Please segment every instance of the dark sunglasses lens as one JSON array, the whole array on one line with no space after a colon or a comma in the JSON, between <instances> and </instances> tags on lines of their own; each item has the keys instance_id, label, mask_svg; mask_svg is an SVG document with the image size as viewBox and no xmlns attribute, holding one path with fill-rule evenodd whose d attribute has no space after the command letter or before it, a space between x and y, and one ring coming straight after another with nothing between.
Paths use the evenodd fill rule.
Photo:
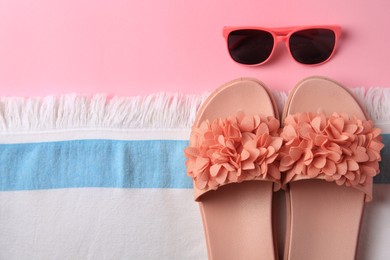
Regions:
<instances>
[{"instance_id":1,"label":"dark sunglasses lens","mask_svg":"<svg viewBox=\"0 0 390 260\"><path fill-rule=\"evenodd\" d=\"M333 52L335 45L335 34L332 30L326 29L308 29L293 33L290 37L289 43L289 47L292 55L294 59L301 63L306 64L316 64L321 63L325 61L330 57Z\"/></svg>"},{"instance_id":2,"label":"dark sunglasses lens","mask_svg":"<svg viewBox=\"0 0 390 260\"><path fill-rule=\"evenodd\" d=\"M232 58L237 62L242 64L251 65L258 64L264 62L270 55L274 46L274 42L273 35L268 32L259 30L254 30L248 29L246 30L239 30L231 32L228 37L227 43L229 52Z\"/></svg>"}]
</instances>

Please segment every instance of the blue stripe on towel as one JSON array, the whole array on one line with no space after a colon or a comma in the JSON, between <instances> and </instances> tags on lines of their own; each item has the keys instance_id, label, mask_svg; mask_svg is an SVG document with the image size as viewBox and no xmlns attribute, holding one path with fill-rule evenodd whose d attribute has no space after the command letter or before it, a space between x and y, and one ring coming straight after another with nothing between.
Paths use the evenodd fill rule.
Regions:
<instances>
[{"instance_id":1,"label":"blue stripe on towel","mask_svg":"<svg viewBox=\"0 0 390 260\"><path fill-rule=\"evenodd\" d=\"M182 151L187 145L188 141L158 140L135 141L101 140L77 140L67 141L38 143L6 144L0 144L0 190L4 191L17 190L28 190L85 187L136 188L192 188L191 179L185 175L185 159ZM382 136L386 147L382 153L381 174L375 178L375 183L390 183L390 134Z\"/></svg>"},{"instance_id":2,"label":"blue stripe on towel","mask_svg":"<svg viewBox=\"0 0 390 260\"><path fill-rule=\"evenodd\" d=\"M380 174L374 177L374 183L383 184L390 184L390 134L382 134L383 139L382 140L385 146L384 147L381 152L382 160L380 163Z\"/></svg>"},{"instance_id":3,"label":"blue stripe on towel","mask_svg":"<svg viewBox=\"0 0 390 260\"><path fill-rule=\"evenodd\" d=\"M188 188L192 187L191 179L186 176L185 165L185 159L183 155L183 148L188 145L188 141L129 141L107 140L77 140L69 141L38 143L10 144L0 144L0 190L28 190L62 188L79 187L141 188Z\"/></svg>"}]
</instances>

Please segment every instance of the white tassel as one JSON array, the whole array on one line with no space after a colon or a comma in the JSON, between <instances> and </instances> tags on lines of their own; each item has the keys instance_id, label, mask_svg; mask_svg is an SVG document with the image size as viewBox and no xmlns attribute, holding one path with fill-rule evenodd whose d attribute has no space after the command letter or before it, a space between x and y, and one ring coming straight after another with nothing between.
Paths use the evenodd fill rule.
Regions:
<instances>
[{"instance_id":1,"label":"white tassel","mask_svg":"<svg viewBox=\"0 0 390 260\"><path fill-rule=\"evenodd\" d=\"M378 124L390 123L390 88L367 88L369 89L361 88L357 88L352 90L355 95L368 113L371 119Z\"/></svg>"},{"instance_id":2,"label":"white tassel","mask_svg":"<svg viewBox=\"0 0 390 260\"><path fill-rule=\"evenodd\" d=\"M57 96L50 96L39 98L0 97L0 132L16 132L87 128L100 129L139 129L156 128L160 129L175 128L184 128L189 129L195 119L197 111L209 94L192 95L176 93L157 93L146 96L126 97L115 96L111 98L104 94L96 94L91 96L78 94L69 94ZM356 88L352 90L372 119L378 124L390 124L390 88ZM288 93L279 91L272 91L280 112L281 112Z\"/></svg>"}]
</instances>

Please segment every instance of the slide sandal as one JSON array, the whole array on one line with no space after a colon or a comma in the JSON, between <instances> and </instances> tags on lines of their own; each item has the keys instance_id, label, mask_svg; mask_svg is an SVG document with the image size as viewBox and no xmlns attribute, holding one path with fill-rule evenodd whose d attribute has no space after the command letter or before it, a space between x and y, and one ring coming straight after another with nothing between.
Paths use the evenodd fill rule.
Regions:
<instances>
[{"instance_id":1,"label":"slide sandal","mask_svg":"<svg viewBox=\"0 0 390 260\"><path fill-rule=\"evenodd\" d=\"M280 174L276 160L282 141L278 134L279 124L277 108L270 93L264 84L254 79L242 78L227 83L212 93L199 110L193 126L189 146L185 150L187 170L187 174L193 178L195 199L199 203L202 217L209 259L217 260L262 259L272 260L277 258L277 253L273 230L272 207L273 190L280 188Z\"/></svg>"},{"instance_id":2,"label":"slide sandal","mask_svg":"<svg viewBox=\"0 0 390 260\"><path fill-rule=\"evenodd\" d=\"M365 202L372 200L372 190L373 176L379 173L380 151L383 147L379 129L373 126L358 103L348 90L332 80L321 77L310 77L300 81L290 94L285 106L282 117L284 125L280 136L285 140L280 152L280 167L287 192L287 221L284 260L291 260L339 260L355 259L361 221Z\"/></svg>"}]
</instances>

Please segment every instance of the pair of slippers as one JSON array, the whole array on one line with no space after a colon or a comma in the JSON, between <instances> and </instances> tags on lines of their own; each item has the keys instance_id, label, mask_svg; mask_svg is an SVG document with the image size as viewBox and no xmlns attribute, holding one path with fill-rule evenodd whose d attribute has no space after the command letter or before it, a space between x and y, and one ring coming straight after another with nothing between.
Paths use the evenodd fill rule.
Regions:
<instances>
[{"instance_id":1,"label":"pair of slippers","mask_svg":"<svg viewBox=\"0 0 390 260\"><path fill-rule=\"evenodd\" d=\"M281 120L271 93L262 82L246 77L229 82L213 92L200 108L192 129L190 144L185 150L187 174L193 178L195 197L200 206L206 239L209 259L278 259L275 235L275 216L272 203L274 191L283 188L287 195L285 252L284 259L355 259L360 226L365 202L372 199L372 177L379 173L380 151L383 147L379 129L375 128L359 104L348 90L335 81L321 77L310 77L303 80L292 90L284 107Z\"/></svg>"}]
</instances>

